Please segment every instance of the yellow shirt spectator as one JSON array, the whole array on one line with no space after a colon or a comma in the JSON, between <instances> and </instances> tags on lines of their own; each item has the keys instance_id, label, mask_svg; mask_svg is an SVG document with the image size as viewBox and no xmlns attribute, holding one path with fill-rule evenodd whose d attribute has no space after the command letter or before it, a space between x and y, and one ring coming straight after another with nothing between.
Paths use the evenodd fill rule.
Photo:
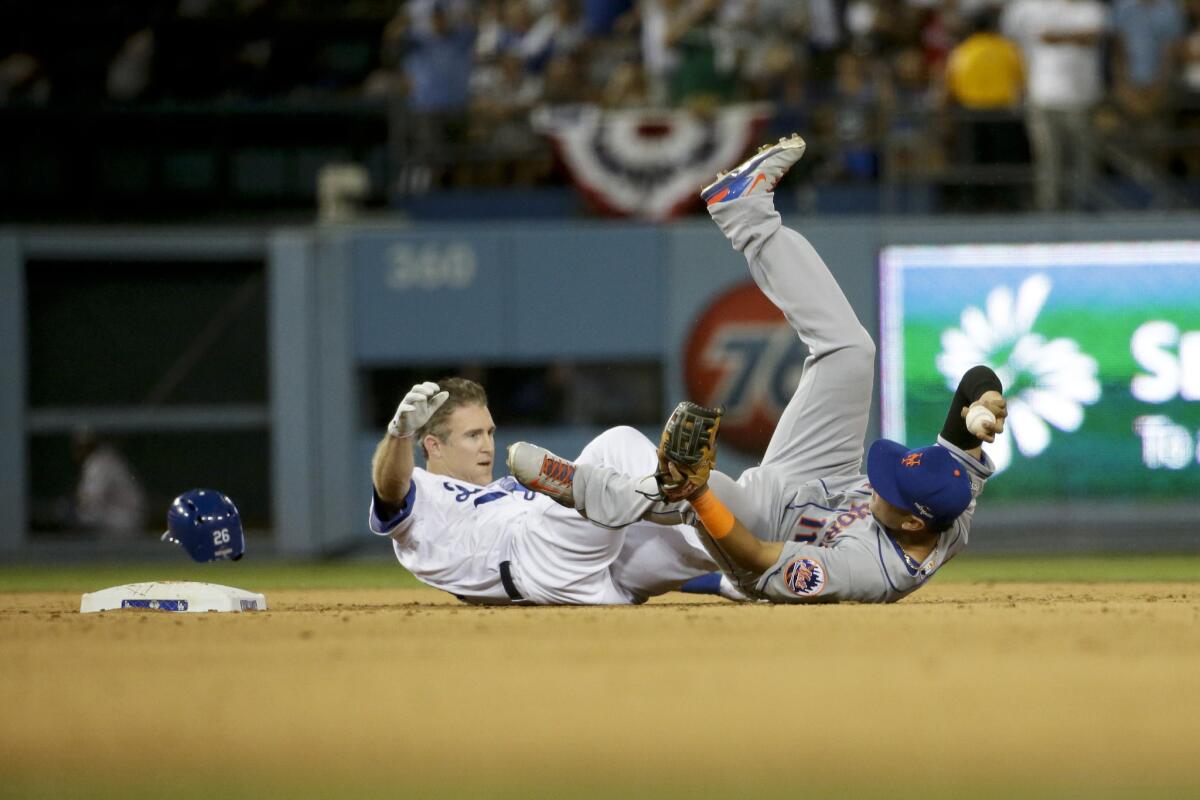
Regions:
<instances>
[{"instance_id":1,"label":"yellow shirt spectator","mask_svg":"<svg viewBox=\"0 0 1200 800\"><path fill-rule=\"evenodd\" d=\"M982 32L971 35L952 51L948 60L946 78L949 95L956 103L965 108L980 110L1016 107L1020 99L1024 83L1024 71L1019 50L1012 42L994 33Z\"/></svg>"}]
</instances>

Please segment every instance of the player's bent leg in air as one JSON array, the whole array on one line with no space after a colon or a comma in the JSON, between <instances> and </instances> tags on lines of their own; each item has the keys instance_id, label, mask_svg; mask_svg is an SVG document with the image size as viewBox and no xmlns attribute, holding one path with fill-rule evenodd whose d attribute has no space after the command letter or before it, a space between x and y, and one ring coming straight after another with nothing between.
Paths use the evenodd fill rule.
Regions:
<instances>
[{"instance_id":1,"label":"player's bent leg in air","mask_svg":"<svg viewBox=\"0 0 1200 800\"><path fill-rule=\"evenodd\" d=\"M507 461L509 470L523 486L549 496L565 507L573 508L595 524L618 530L646 518L665 524L680 522L677 507L664 504L654 475L657 469L656 447L641 433L631 428L612 428L588 445L576 461L568 460L534 444L519 442L509 446Z\"/></svg>"},{"instance_id":2,"label":"player's bent leg in air","mask_svg":"<svg viewBox=\"0 0 1200 800\"><path fill-rule=\"evenodd\" d=\"M549 496L566 508L549 507L541 520L534 523L520 545L545 574L541 583L552 587L543 602L642 603L649 597L677 589L683 584L716 568L693 528L682 524L666 527L639 521L638 508L653 504L634 489L638 483L656 488L653 475L658 463L654 444L632 427L613 428L591 441L574 463L535 445L520 442L509 447L508 464L511 473L524 485ZM591 499L604 523L587 518L587 498ZM647 481L635 479L634 475L648 476Z\"/></svg>"},{"instance_id":3,"label":"player's bent leg in air","mask_svg":"<svg viewBox=\"0 0 1200 800\"><path fill-rule=\"evenodd\" d=\"M714 470L709 486L739 520L761 538L779 540L791 533L780 529L781 509L796 485L820 476L858 473L873 384L874 345L821 258L801 234L783 227L770 190L803 155L805 142L796 135L766 148L701 192L714 219L735 248L745 254L751 275L762 291L782 312L810 351L800 383L777 428L761 466L747 471L736 481ZM599 524L621 527L662 509L656 485L642 473L616 470L602 466L573 464L531 445L515 445L509 454L510 468L522 483L580 511Z\"/></svg>"},{"instance_id":4,"label":"player's bent leg in air","mask_svg":"<svg viewBox=\"0 0 1200 800\"><path fill-rule=\"evenodd\" d=\"M772 188L803 155L805 144L794 135L764 149L701 192L711 216L736 250L743 252L751 275L764 294L777 306L809 350L799 385L780 420L760 466L746 471L737 481L714 471L710 487L740 520L762 538L786 538L791 532L777 529L783 494L799 484L819 477L859 472L873 386L875 346L823 260L803 235L785 227L774 207Z\"/></svg>"}]
</instances>

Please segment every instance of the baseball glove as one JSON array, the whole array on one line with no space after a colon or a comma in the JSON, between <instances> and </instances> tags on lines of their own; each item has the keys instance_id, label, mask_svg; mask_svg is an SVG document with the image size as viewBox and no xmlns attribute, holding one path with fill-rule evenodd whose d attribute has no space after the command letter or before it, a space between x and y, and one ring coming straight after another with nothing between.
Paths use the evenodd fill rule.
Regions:
<instances>
[{"instance_id":1,"label":"baseball glove","mask_svg":"<svg viewBox=\"0 0 1200 800\"><path fill-rule=\"evenodd\" d=\"M674 502L689 498L706 485L716 459L716 439L724 407L707 408L684 400L677 406L664 428L658 449L659 469L656 478L663 496L669 501Z\"/></svg>"}]
</instances>

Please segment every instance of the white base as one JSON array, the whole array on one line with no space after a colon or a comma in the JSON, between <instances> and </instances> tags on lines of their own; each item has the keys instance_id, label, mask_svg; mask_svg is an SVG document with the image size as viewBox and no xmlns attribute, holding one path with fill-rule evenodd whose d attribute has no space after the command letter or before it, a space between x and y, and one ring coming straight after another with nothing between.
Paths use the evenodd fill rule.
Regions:
<instances>
[{"instance_id":1,"label":"white base","mask_svg":"<svg viewBox=\"0 0 1200 800\"><path fill-rule=\"evenodd\" d=\"M267 603L264 595L226 586L211 583L166 581L125 584L82 595L80 612L85 613L128 608L183 612L231 612L267 610Z\"/></svg>"}]
</instances>

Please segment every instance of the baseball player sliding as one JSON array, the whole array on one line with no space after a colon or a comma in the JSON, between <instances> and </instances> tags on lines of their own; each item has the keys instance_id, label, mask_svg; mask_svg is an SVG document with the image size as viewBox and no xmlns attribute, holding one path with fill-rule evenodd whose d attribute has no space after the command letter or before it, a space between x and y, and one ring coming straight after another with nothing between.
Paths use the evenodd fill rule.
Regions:
<instances>
[{"instance_id":1,"label":"baseball player sliding","mask_svg":"<svg viewBox=\"0 0 1200 800\"><path fill-rule=\"evenodd\" d=\"M623 604L644 602L647 597L676 589L686 581L717 569L693 527L680 524L666 527L638 519L639 514L615 519L612 528L600 526L542 495L524 488L511 475L493 481L495 427L483 387L474 382L454 377L439 383L419 383L405 396L376 451L372 466L374 493L369 520L371 531L391 538L397 559L421 581L476 604ZM655 446L635 429L620 426L601 434L584 449L576 463L602 466L619 474L651 474L658 468ZM414 443L425 451L426 468L415 466Z\"/></svg>"},{"instance_id":2,"label":"baseball player sliding","mask_svg":"<svg viewBox=\"0 0 1200 800\"><path fill-rule=\"evenodd\" d=\"M773 187L803 155L805 142L796 135L769 146L701 191L710 214L735 248L745 255L753 280L783 314L810 351L799 385L781 418L760 464L735 479L712 469L721 411L682 403L664 429L655 475L621 471L610 464L569 462L538 446L520 442L509 449L509 468L522 484L572 507L600 524L625 524L630 518L679 519L693 523L722 572L748 597L779 602L837 601L892 602L907 596L966 546L976 498L995 468L981 446L1003 430L1006 408L999 378L985 365L968 370L956 391L937 444L912 450L888 439L874 442L867 454L867 475L860 473L873 382L875 346L819 255L802 235L783 226L773 204Z\"/></svg>"}]
</instances>

